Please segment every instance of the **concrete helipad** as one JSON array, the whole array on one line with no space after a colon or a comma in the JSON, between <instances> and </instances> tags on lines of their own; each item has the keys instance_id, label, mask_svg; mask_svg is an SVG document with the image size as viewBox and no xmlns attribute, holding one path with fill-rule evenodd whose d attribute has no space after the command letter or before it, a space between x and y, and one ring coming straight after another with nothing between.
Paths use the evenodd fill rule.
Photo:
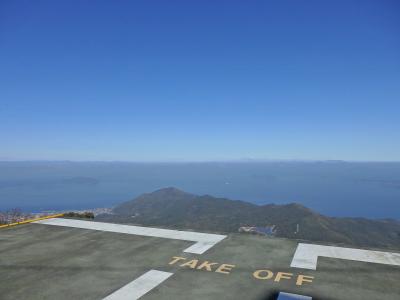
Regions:
<instances>
[{"instance_id":1,"label":"concrete helipad","mask_svg":"<svg viewBox=\"0 0 400 300\"><path fill-rule=\"evenodd\" d=\"M30 224L0 230L0 299L122 299L267 299L276 300L281 291L280 299L386 299L400 299L400 257L398 253L389 253L374 249L375 252L365 252L354 249L335 248L328 245L301 245L296 241L237 234L228 235L208 234L181 231L177 233L180 238L174 238L174 231L164 231L165 229L132 228L94 222L56 219L36 224Z\"/></svg>"}]
</instances>

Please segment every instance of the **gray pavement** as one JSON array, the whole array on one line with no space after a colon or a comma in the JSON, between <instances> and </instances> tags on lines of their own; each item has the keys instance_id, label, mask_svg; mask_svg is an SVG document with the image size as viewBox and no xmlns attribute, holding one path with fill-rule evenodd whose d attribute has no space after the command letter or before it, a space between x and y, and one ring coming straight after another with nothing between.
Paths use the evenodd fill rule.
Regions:
<instances>
[{"instance_id":1,"label":"gray pavement","mask_svg":"<svg viewBox=\"0 0 400 300\"><path fill-rule=\"evenodd\" d=\"M379 299L400 300L400 267L328 258L319 258L317 270L291 268L290 264L298 242L289 240L238 234L233 233L203 254L184 253L183 250L191 246L193 242L72 228L51 226L40 224L30 224L0 230L0 299L95 299L100 300L113 293L150 270L156 270L174 273L169 278L143 296L145 300L160 299L275 299L279 291L311 296L315 299ZM299 275L305 276L299 282Z\"/></svg>"}]
</instances>

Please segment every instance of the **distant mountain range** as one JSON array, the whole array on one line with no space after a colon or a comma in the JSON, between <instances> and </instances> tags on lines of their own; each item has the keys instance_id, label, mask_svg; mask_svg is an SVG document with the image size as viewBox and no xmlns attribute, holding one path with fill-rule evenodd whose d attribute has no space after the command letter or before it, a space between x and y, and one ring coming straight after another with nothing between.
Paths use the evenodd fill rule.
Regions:
<instances>
[{"instance_id":1,"label":"distant mountain range","mask_svg":"<svg viewBox=\"0 0 400 300\"><path fill-rule=\"evenodd\" d=\"M281 237L319 242L341 244L349 246L396 249L400 249L400 222L396 220L373 220L361 218L332 218L317 213L299 204L294 203L285 205L266 204L261 206L242 201L236 201L223 198L217 198L209 195L197 196L171 187L144 194L130 201L121 204L114 208L111 214L97 215L96 220L122 223L137 224L149 226L159 226L178 229L189 229L202 231L225 232L237 232L240 226L261 226L276 225L276 236Z\"/></svg>"}]
</instances>

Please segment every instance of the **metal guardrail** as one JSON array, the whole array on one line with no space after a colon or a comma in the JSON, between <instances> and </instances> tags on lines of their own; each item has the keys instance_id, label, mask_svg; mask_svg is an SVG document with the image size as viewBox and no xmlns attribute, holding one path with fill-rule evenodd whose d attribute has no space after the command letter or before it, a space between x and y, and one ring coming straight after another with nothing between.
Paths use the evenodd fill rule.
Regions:
<instances>
[{"instance_id":1,"label":"metal guardrail","mask_svg":"<svg viewBox=\"0 0 400 300\"><path fill-rule=\"evenodd\" d=\"M0 229L19 225L26 224L37 221L47 219L59 217L63 217L64 215L64 213L59 214L51 215L50 215L43 217L32 219L22 221L18 222L11 223L3 225L0 225Z\"/></svg>"}]
</instances>

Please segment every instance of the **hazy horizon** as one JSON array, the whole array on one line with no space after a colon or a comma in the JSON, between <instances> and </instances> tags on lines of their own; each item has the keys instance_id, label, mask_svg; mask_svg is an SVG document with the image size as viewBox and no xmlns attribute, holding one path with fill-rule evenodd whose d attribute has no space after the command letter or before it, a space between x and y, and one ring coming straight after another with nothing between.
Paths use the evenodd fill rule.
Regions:
<instances>
[{"instance_id":1,"label":"hazy horizon","mask_svg":"<svg viewBox=\"0 0 400 300\"><path fill-rule=\"evenodd\" d=\"M0 210L15 207L37 211L46 210L83 209L99 207L109 207L131 199L140 194L150 192L164 187L173 186L195 194L209 194L214 196L246 201L257 204L275 203L282 204L297 202L323 214L331 216L342 216L377 218L400 218L400 163L378 162L339 162L319 161L311 162L289 161L259 162L160 163L108 162L0 162Z\"/></svg>"},{"instance_id":2,"label":"hazy horizon","mask_svg":"<svg viewBox=\"0 0 400 300\"><path fill-rule=\"evenodd\" d=\"M286 159L273 158L265 159L239 158L238 159L222 160L224 159L216 160L140 160L80 160L58 159L51 160L49 159L34 159L4 160L0 159L0 162L61 162L82 163L86 162L113 163L113 162L118 163L217 163L221 162L234 163L268 162L313 162L350 163L400 163L400 160L354 160L332 159L294 159L296 158Z\"/></svg>"}]
</instances>

